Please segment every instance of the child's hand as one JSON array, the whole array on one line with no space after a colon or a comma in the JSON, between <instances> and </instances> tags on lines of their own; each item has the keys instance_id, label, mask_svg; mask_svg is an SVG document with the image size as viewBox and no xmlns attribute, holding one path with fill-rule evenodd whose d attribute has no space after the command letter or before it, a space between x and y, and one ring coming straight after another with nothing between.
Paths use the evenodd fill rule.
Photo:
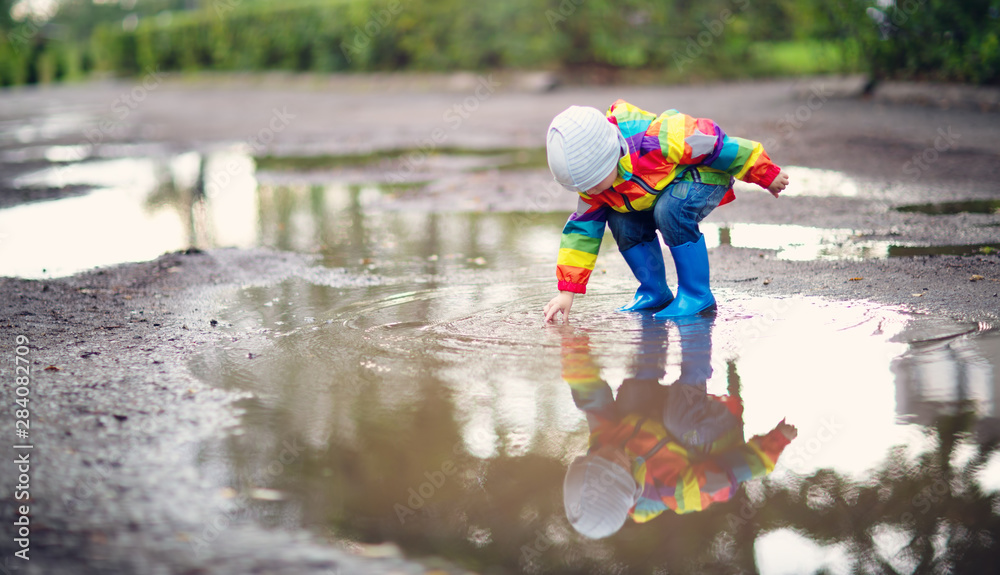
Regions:
<instances>
[{"instance_id":1,"label":"child's hand","mask_svg":"<svg viewBox=\"0 0 1000 575\"><path fill-rule=\"evenodd\" d=\"M568 317L575 295L573 292L565 291L560 291L559 294L552 298L544 307L545 321L548 322L552 321L561 310L564 314L564 319L568 324Z\"/></svg>"},{"instance_id":2,"label":"child's hand","mask_svg":"<svg viewBox=\"0 0 1000 575\"><path fill-rule=\"evenodd\" d=\"M785 172L781 171L772 182L768 188L768 191L776 198L778 198L780 193L786 188L789 182L789 177Z\"/></svg>"}]
</instances>

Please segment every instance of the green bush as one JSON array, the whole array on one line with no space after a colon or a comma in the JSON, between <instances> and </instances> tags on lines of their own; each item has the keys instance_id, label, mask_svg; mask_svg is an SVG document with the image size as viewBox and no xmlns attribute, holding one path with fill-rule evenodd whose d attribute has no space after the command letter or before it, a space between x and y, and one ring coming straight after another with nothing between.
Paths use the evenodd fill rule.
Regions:
<instances>
[{"instance_id":1,"label":"green bush","mask_svg":"<svg viewBox=\"0 0 1000 575\"><path fill-rule=\"evenodd\" d=\"M1000 77L1000 0L901 0L881 9L875 0L513 0L477 4L456 0L294 0L278 4L270 0L204 0L199 10L177 10L186 0L150 0L135 29L123 30L121 8L107 4L95 7L83 0L65 0L65 12L15 50L7 33L0 40L0 85L75 78L91 68L120 75L137 75L151 69L182 72L283 70L313 72L517 68L580 70L629 69L648 71L658 78L676 81L858 70L862 64L873 76L997 83ZM59 17L80 21L71 27Z\"/></svg>"},{"instance_id":2,"label":"green bush","mask_svg":"<svg viewBox=\"0 0 1000 575\"><path fill-rule=\"evenodd\" d=\"M848 14L842 11L837 16L861 43L867 67L873 77L966 82L980 84L995 84L1000 82L1000 0L898 0L892 5L881 7L874 2L828 0L839 4L847 2L866 11L855 10Z\"/></svg>"}]
</instances>

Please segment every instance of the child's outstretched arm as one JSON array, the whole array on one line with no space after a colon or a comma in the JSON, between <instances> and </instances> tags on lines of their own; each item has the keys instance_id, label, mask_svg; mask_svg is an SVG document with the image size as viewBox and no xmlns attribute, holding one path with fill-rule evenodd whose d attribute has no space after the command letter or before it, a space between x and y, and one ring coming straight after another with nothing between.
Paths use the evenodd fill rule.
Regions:
<instances>
[{"instance_id":1,"label":"child's outstretched arm","mask_svg":"<svg viewBox=\"0 0 1000 575\"><path fill-rule=\"evenodd\" d=\"M600 419L617 419L617 409L613 392L608 384L600 376L601 369L593 357L590 346L589 338L584 334L573 331L563 331L561 350L562 376L565 382L569 385L575 405L587 415L588 425L592 430L598 426Z\"/></svg>"},{"instance_id":2,"label":"child's outstretched arm","mask_svg":"<svg viewBox=\"0 0 1000 575\"><path fill-rule=\"evenodd\" d=\"M559 295L555 296L544 308L545 320L550 321L562 310L567 320L575 293L586 293L586 285L596 264L596 260L607 222L607 207L600 202L581 195L576 212L570 216L563 229L557 263L557 275Z\"/></svg>"}]
</instances>

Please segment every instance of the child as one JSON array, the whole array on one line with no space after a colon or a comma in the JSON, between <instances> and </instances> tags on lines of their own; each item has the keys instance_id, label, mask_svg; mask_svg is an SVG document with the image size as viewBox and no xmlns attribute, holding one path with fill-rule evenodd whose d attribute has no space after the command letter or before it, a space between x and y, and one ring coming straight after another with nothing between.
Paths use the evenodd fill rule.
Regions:
<instances>
[{"instance_id":1,"label":"child","mask_svg":"<svg viewBox=\"0 0 1000 575\"><path fill-rule=\"evenodd\" d=\"M565 333L562 345L563 378L571 388L575 404L586 413L590 433L588 453L575 459L568 467L564 482L564 505L569 522L580 534L596 539L613 535L630 516L637 523L647 522L667 510L680 514L700 511L716 503L732 499L741 483L770 474L786 445L797 436L796 428L782 420L771 432L744 441L741 399L737 396L738 382L730 382L731 396L717 396L706 393L706 382L711 376L711 333L713 318L692 318L676 322L681 336L681 372L678 381L665 387L657 381L665 373L662 361L641 360L636 367L636 377L625 379L615 398L591 356L587 336ZM665 356L666 337L658 335L654 326L643 329L642 356L655 357L658 345L661 359Z\"/></svg>"},{"instance_id":2,"label":"child","mask_svg":"<svg viewBox=\"0 0 1000 575\"><path fill-rule=\"evenodd\" d=\"M787 186L788 178L757 142L729 136L710 119L698 119L670 110L657 116L621 100L615 101L604 116L595 108L573 106L556 116L549 127L547 137L548 164L557 182L580 195L577 210L564 226L557 264L558 294L544 307L545 321L551 321L562 311L567 319L576 293L584 293L607 225L629 267L640 282L634 298L622 311L663 308L654 317L672 319L715 309L715 300L710 290L707 250L698 223L717 206L735 200L732 189L733 177L762 186L776 197ZM676 299L666 283L663 256L655 233L657 229L670 249L678 276L678 293Z\"/></svg>"}]
</instances>

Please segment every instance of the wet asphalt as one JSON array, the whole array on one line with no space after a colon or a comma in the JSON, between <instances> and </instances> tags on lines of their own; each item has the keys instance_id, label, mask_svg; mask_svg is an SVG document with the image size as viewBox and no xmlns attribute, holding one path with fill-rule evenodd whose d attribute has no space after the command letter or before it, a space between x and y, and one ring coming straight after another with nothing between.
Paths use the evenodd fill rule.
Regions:
<instances>
[{"instance_id":1,"label":"wet asphalt","mask_svg":"<svg viewBox=\"0 0 1000 575\"><path fill-rule=\"evenodd\" d=\"M709 221L789 224L856 229L872 237L892 237L929 245L1000 243L996 214L931 215L899 212L893 208L914 203L1000 198L1000 115L972 110L895 105L851 96L843 81L817 79L676 87L564 87L546 91L489 74L448 77L274 78L167 79L131 108L114 104L136 84L123 81L0 92L0 124L3 154L31 154L34 148L101 141L94 154L154 148L159 154L250 145L258 155L344 154L418 145L440 129L445 137L435 146L539 148L550 117L572 103L603 107L620 96L648 109L671 108L715 119L731 133L768 141L772 157L780 164L841 171L860 182L857 197L788 197L775 201L765 194L742 193L737 203L714 212ZM238 393L212 388L191 375L186 359L226 338L211 324L220 298L246 285L275 283L317 267L311 256L265 250L219 250L164 255L156 261L118 266L48 281L0 278L0 365L3 369L2 401L12 406L17 336L29 338L31 406L30 561L13 558L12 523L24 501L14 500L17 474L8 448L0 484L0 572L23 573L415 573L463 570L439 561L410 562L392 551L361 552L317 539L294 528L266 529L227 511L233 502L197 469L199 441L239 429ZM839 300L868 300L994 328L1000 320L1000 257L996 253L967 256L928 255L856 261L784 261L767 251L721 246L712 250L714 283L756 295L808 294ZM540 203L523 182L545 184L544 172L478 175L486 209L572 209L571 198ZM20 198L9 180L41 163L35 161L3 162L3 206L60 196L80 190L38 190ZM448 210L457 197L442 190L432 200L402 196L396 209ZM38 242L65 242L57 230L39 230ZM13 441L13 417L1 418ZM330 282L350 281L330 270Z\"/></svg>"}]
</instances>

